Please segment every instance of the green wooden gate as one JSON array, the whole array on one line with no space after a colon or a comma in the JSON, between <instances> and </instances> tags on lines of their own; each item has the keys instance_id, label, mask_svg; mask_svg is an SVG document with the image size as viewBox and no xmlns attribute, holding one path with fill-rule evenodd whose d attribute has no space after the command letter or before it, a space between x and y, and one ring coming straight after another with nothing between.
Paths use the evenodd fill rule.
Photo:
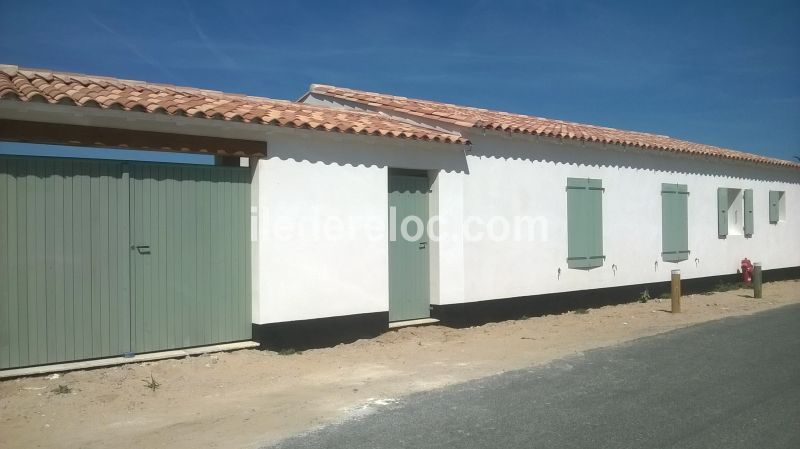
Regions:
<instances>
[{"instance_id":1,"label":"green wooden gate","mask_svg":"<svg viewBox=\"0 0 800 449\"><path fill-rule=\"evenodd\" d=\"M398 173L389 173L389 212L394 231L390 232L389 253L389 321L401 321L429 317L429 245L427 233L429 180L424 172L418 174L403 171Z\"/></svg>"},{"instance_id":2,"label":"green wooden gate","mask_svg":"<svg viewBox=\"0 0 800 449\"><path fill-rule=\"evenodd\" d=\"M250 338L249 275L249 175L247 169L71 159L0 156L0 369L119 355L128 352L144 352Z\"/></svg>"},{"instance_id":3,"label":"green wooden gate","mask_svg":"<svg viewBox=\"0 0 800 449\"><path fill-rule=\"evenodd\" d=\"M187 347L249 338L251 326L249 250L249 186L247 170L239 168L174 165L131 165L131 277L133 329L133 348L135 352L146 352L166 348Z\"/></svg>"},{"instance_id":4,"label":"green wooden gate","mask_svg":"<svg viewBox=\"0 0 800 449\"><path fill-rule=\"evenodd\" d=\"M129 250L127 243L129 213L127 188L121 164L101 161L0 157L0 368L32 365L116 355L130 350Z\"/></svg>"}]
</instances>

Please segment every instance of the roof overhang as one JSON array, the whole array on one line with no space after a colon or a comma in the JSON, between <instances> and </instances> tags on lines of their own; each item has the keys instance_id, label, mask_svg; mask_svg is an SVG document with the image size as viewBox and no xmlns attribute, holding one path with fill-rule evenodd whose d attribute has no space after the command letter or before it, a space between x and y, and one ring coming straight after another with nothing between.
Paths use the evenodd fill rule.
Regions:
<instances>
[{"instance_id":1,"label":"roof overhang","mask_svg":"<svg viewBox=\"0 0 800 449\"><path fill-rule=\"evenodd\" d=\"M0 102L40 103L55 106L71 106L81 109L111 110L137 115L143 113L156 116L183 117L196 120L259 125L364 136L373 136L447 144L468 144L460 136L392 119L385 115L362 111L346 111L294 102L193 88L105 77L35 69L27 69L9 65L0 65Z\"/></svg>"},{"instance_id":2,"label":"roof overhang","mask_svg":"<svg viewBox=\"0 0 800 449\"><path fill-rule=\"evenodd\" d=\"M213 155L217 156L264 157L267 153L266 133L260 125L230 124L235 126L220 127L218 121L205 120L182 117L168 117L139 112L108 110L32 102L0 101L0 140L4 141L109 148L134 149Z\"/></svg>"},{"instance_id":3,"label":"roof overhang","mask_svg":"<svg viewBox=\"0 0 800 449\"><path fill-rule=\"evenodd\" d=\"M110 128L0 119L0 140L5 141L92 147L129 149L193 153L221 156L256 157L266 156L267 145L266 140L262 142L205 136Z\"/></svg>"}]
</instances>

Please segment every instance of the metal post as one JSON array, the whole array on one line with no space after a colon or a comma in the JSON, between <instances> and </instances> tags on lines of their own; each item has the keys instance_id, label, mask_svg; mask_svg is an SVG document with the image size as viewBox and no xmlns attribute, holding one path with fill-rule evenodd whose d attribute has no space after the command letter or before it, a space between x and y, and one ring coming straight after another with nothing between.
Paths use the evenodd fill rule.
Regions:
<instances>
[{"instance_id":1,"label":"metal post","mask_svg":"<svg viewBox=\"0 0 800 449\"><path fill-rule=\"evenodd\" d=\"M681 313L681 304L680 300L681 294L680 270L676 269L671 271L671 313Z\"/></svg>"},{"instance_id":2,"label":"metal post","mask_svg":"<svg viewBox=\"0 0 800 449\"><path fill-rule=\"evenodd\" d=\"M753 280L754 298L762 298L762 268L760 262L756 262L754 265L753 276Z\"/></svg>"}]
</instances>

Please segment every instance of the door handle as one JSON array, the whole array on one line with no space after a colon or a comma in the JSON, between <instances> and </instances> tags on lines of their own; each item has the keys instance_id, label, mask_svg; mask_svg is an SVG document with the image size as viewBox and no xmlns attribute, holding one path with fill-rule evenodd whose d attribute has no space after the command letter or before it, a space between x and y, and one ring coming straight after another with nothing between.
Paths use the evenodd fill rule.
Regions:
<instances>
[{"instance_id":1,"label":"door handle","mask_svg":"<svg viewBox=\"0 0 800 449\"><path fill-rule=\"evenodd\" d=\"M426 249L427 245L428 242L420 242L419 245L419 249Z\"/></svg>"},{"instance_id":2,"label":"door handle","mask_svg":"<svg viewBox=\"0 0 800 449\"><path fill-rule=\"evenodd\" d=\"M148 245L132 245L131 247L132 251L134 248L140 254L150 254L150 246Z\"/></svg>"}]
</instances>

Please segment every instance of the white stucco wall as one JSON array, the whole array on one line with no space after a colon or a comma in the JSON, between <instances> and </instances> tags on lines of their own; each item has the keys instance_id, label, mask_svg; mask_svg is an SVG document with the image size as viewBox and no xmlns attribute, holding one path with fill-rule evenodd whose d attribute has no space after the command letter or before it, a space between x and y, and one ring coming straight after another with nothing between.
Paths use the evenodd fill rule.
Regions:
<instances>
[{"instance_id":1,"label":"white stucco wall","mask_svg":"<svg viewBox=\"0 0 800 449\"><path fill-rule=\"evenodd\" d=\"M300 131L268 135L269 157L257 164L254 181L254 204L258 216L254 270L254 323L267 323L375 312L388 311L388 265L387 167L427 169L433 180L430 201L431 216L440 216L437 232L442 238L431 245L431 304L449 304L662 281L669 280L670 269L681 268L684 279L734 273L743 257L762 262L765 269L800 266L800 174L795 171L615 147L607 147L501 133L469 133L473 144L466 156L458 146ZM604 252L607 257L603 266L588 271L567 268L566 178L589 177L603 179ZM688 184L690 259L677 264L661 260L661 183ZM750 239L742 236L717 237L717 187L753 188L755 200L755 233ZM502 216L512 221L515 216L535 217L534 240L465 240L465 231L486 229L474 224ZM276 235L277 219L297 223L325 220L332 217L364 223L341 238ZM786 190L786 220L776 225L768 223L768 190Z\"/></svg>"},{"instance_id":2,"label":"white stucco wall","mask_svg":"<svg viewBox=\"0 0 800 449\"><path fill-rule=\"evenodd\" d=\"M254 267L253 321L259 324L388 311L388 167L457 172L464 169L463 147L458 145L432 144L395 139L340 135L297 130L277 132L268 137L268 157L258 162L254 173L253 198L257 232L253 241ZM341 222L343 232L326 235L313 231L313 223L322 224ZM305 232L295 232L302 227Z\"/></svg>"},{"instance_id":3,"label":"white stucco wall","mask_svg":"<svg viewBox=\"0 0 800 449\"><path fill-rule=\"evenodd\" d=\"M684 278L690 278L735 273L743 257L762 262L764 269L800 266L800 172L710 159L704 160L655 152L588 145L497 133L476 133L469 136L474 144L468 159L469 175L463 177L463 214L487 220L496 215L511 217L518 214L542 217L547 225L547 239L534 241L495 242L488 240L464 243L464 302L663 281L669 280L670 269L680 268ZM604 266L590 270L567 269L566 182L567 177L599 177L603 181ZM688 184L689 245L690 259L679 264L661 261L661 183ZM717 234L717 187L753 188L755 233L750 239L739 235L720 239ZM787 220L776 225L768 221L768 190L785 190L787 197Z\"/></svg>"},{"instance_id":4,"label":"white stucco wall","mask_svg":"<svg viewBox=\"0 0 800 449\"><path fill-rule=\"evenodd\" d=\"M439 220L433 230L440 239L431 239L431 304L445 304L462 301L465 296L465 272L463 231L464 209L464 179L469 175L464 171L455 171L435 170L429 175L434 180L430 197L430 217L438 216Z\"/></svg>"},{"instance_id":5,"label":"white stucco wall","mask_svg":"<svg viewBox=\"0 0 800 449\"><path fill-rule=\"evenodd\" d=\"M386 215L377 212L386 209L385 168L330 165L305 161L285 161L272 157L258 163L256 174L259 192L258 209L258 282L257 323L285 321L387 310L388 273L380 268L387 265ZM318 222L323 224L339 222L342 231L323 235L316 226ZM352 234L344 229L350 219L361 220Z\"/></svg>"}]
</instances>

